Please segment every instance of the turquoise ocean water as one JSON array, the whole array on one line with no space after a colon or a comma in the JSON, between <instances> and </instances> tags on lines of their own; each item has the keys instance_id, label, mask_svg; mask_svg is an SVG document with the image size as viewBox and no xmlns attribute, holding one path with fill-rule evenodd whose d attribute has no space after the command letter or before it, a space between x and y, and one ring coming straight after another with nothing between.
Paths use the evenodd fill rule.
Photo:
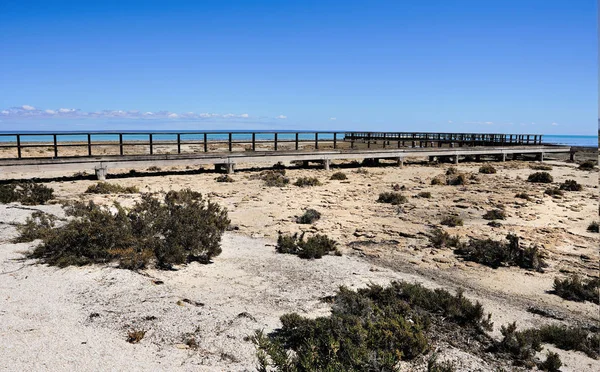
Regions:
<instances>
[{"instance_id":1,"label":"turquoise ocean water","mask_svg":"<svg viewBox=\"0 0 600 372\"><path fill-rule=\"evenodd\" d=\"M598 136L590 135L544 135L543 139L543 143L575 146L598 147ZM22 143L33 142L53 142L52 136L45 134L31 135L26 132L20 132ZM77 142L83 142L87 141L87 135L70 132L66 134L57 131L57 140L60 142L70 141ZM148 141L149 137L147 133L133 132L124 132L124 141ZM176 134L167 132L153 132L153 142L168 141L176 141ZM92 135L92 142L117 141L119 140L118 134L102 133ZM251 141L251 136L250 131L232 131L234 141ZM182 130L181 141L202 141L204 135L190 133ZM209 141L222 140L227 140L229 136L225 133L218 133L207 131L207 137ZM12 132L0 131L0 142L16 142L16 136L7 134L15 134ZM278 131L278 140L291 140L295 139L295 131ZM273 132L263 132L256 135L256 140L273 140L274 136ZM314 134L304 133L299 136L299 140L314 140ZM319 133L319 139L325 140L333 138L333 133ZM343 131L338 132L338 139L343 140Z\"/></svg>"}]
</instances>

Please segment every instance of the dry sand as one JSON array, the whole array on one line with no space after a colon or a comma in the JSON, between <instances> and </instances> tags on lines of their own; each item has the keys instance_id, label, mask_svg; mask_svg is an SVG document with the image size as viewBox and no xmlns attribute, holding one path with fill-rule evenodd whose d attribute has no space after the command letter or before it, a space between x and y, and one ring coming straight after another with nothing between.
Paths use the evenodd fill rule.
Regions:
<instances>
[{"instance_id":1,"label":"dry sand","mask_svg":"<svg viewBox=\"0 0 600 372\"><path fill-rule=\"evenodd\" d=\"M521 328L557 321L526 312L530 305L553 312L570 324L597 325L600 318L597 304L569 302L549 293L554 277L570 272L598 276L600 237L585 230L592 220L598 220L598 171L578 171L573 164L552 161L555 184L571 178L586 187L580 192L569 192L560 200L542 194L549 185L536 185L526 182L531 162L494 163L499 173L491 175L478 174L478 182L462 186L431 186L430 180L447 169L449 165L427 166L420 164L366 168L344 168L348 181L329 181L330 172L318 169L287 169L291 182L302 176L317 176L325 185L303 189L292 185L280 188L263 187L262 181L253 178L255 171L236 172L233 183L217 183L213 172L189 174L174 169L159 176L131 177L108 180L126 186L134 185L150 193L190 187L228 208L232 223L239 231L224 235L222 254L209 265L192 264L175 271L147 270L141 273L100 266L58 269L20 260L32 244L10 244L10 239L15 233L14 223L22 222L36 207L0 206L0 339L0 359L5 370L176 370L254 370L254 346L244 338L257 329L271 330L279 326L278 316L291 311L310 316L326 315L329 307L318 299L333 294L338 286L360 287L372 282L384 284L394 279L418 281L430 287L465 288L467 297L480 300L493 315L494 336L499 336L499 326L515 320ZM494 237L501 240L509 231L518 234L526 244L539 244L547 254L550 265L543 274L516 268L493 269L460 260L448 249L433 249L426 236L448 214L461 215L466 225L445 230L466 237ZM273 252L278 230L286 232L306 231L324 233L339 241L345 256L309 261ZM493 370L492 363L440 344L441 358L459 360L459 370ZM581 353L559 351L565 371L600 371L600 362ZM50 182L59 199L78 199L93 180ZM391 191L391 184L404 185L409 202L398 207L374 202L380 192ZM481 215L499 204L505 205L509 217L500 228L489 227ZM297 225L294 218L307 208L317 208L324 217L313 225ZM126 195L84 195L83 199L106 203L116 200L126 205L138 196ZM126 343L127 332L135 328L148 331L139 345ZM480 163L460 163L459 171L476 173ZM402 366L406 371L423 369L423 360ZM526 192L534 197L532 202L514 198L516 192ZM183 342L194 336L198 349L184 349ZM419 191L431 191L432 199L414 197ZM58 205L39 208L60 214Z\"/></svg>"}]
</instances>

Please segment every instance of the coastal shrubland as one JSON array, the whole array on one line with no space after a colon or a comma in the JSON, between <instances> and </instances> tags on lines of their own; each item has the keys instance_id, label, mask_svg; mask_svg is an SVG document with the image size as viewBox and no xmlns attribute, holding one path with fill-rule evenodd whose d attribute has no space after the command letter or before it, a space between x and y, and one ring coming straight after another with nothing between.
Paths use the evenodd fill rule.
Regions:
<instances>
[{"instance_id":1,"label":"coastal shrubland","mask_svg":"<svg viewBox=\"0 0 600 372\"><path fill-rule=\"evenodd\" d=\"M462 218L461 218L457 216L451 215L443 218L440 222L440 224L451 227L462 226L463 226L464 223Z\"/></svg>"},{"instance_id":2,"label":"coastal shrubland","mask_svg":"<svg viewBox=\"0 0 600 372\"><path fill-rule=\"evenodd\" d=\"M230 176L226 174L216 177L215 180L216 182L225 183L230 183L234 182L234 179Z\"/></svg>"},{"instance_id":3,"label":"coastal shrubland","mask_svg":"<svg viewBox=\"0 0 600 372\"><path fill-rule=\"evenodd\" d=\"M307 209L302 215L298 217L296 222L300 224L311 224L321 218L321 213L317 211L314 209Z\"/></svg>"},{"instance_id":4,"label":"coastal shrubland","mask_svg":"<svg viewBox=\"0 0 600 372\"><path fill-rule=\"evenodd\" d=\"M85 193L98 194L126 194L139 193L139 189L135 186L124 187L117 184L113 184L105 182L98 182L97 184L91 185L86 189Z\"/></svg>"},{"instance_id":5,"label":"coastal shrubland","mask_svg":"<svg viewBox=\"0 0 600 372\"><path fill-rule=\"evenodd\" d=\"M592 170L595 168L596 164L597 163L592 160L586 160L580 164L578 168L581 170Z\"/></svg>"},{"instance_id":6,"label":"coastal shrubland","mask_svg":"<svg viewBox=\"0 0 600 372\"><path fill-rule=\"evenodd\" d=\"M574 180L567 180L560 184L560 190L571 191L579 191L583 190L583 185L579 184Z\"/></svg>"},{"instance_id":7,"label":"coastal shrubland","mask_svg":"<svg viewBox=\"0 0 600 372\"><path fill-rule=\"evenodd\" d=\"M479 173L486 174L493 174L497 173L497 171L495 167L494 168L491 164L487 164L482 166L479 168Z\"/></svg>"},{"instance_id":8,"label":"coastal shrubland","mask_svg":"<svg viewBox=\"0 0 600 372\"><path fill-rule=\"evenodd\" d=\"M528 177L528 182L535 183L551 183L553 182L553 178L551 174L547 172L537 172L530 174Z\"/></svg>"},{"instance_id":9,"label":"coastal shrubland","mask_svg":"<svg viewBox=\"0 0 600 372\"><path fill-rule=\"evenodd\" d=\"M503 220L507 218L506 212L502 209L492 209L494 210L487 211L483 216L484 219L489 220Z\"/></svg>"},{"instance_id":10,"label":"coastal shrubland","mask_svg":"<svg viewBox=\"0 0 600 372\"><path fill-rule=\"evenodd\" d=\"M600 278L583 279L578 275L575 274L563 279L555 278L553 288L553 293L567 300L580 302L589 301L600 305Z\"/></svg>"},{"instance_id":11,"label":"coastal shrubland","mask_svg":"<svg viewBox=\"0 0 600 372\"><path fill-rule=\"evenodd\" d=\"M285 235L280 232L277 239L276 251L279 253L292 254L304 259L318 259L330 253L334 253L337 255L342 255L336 248L337 244L338 243L324 235L318 234L311 236L305 240L304 238L305 234L303 233L299 235L298 233L291 235Z\"/></svg>"},{"instance_id":12,"label":"coastal shrubland","mask_svg":"<svg viewBox=\"0 0 600 372\"><path fill-rule=\"evenodd\" d=\"M127 209L116 203L111 208L99 206L91 202L87 204L77 203L65 209L70 219L62 226L56 227L39 216L27 222L18 239L23 240L39 237L43 240L28 256L37 259L44 263L61 267L97 263L117 262L120 268L139 269L145 267L152 262L159 268L168 269L174 265L194 261L207 262L221 252L220 243L222 235L229 223L227 211L216 204L205 200L200 193L186 189L178 192L168 191L162 201L146 193L132 208Z\"/></svg>"},{"instance_id":13,"label":"coastal shrubland","mask_svg":"<svg viewBox=\"0 0 600 372\"><path fill-rule=\"evenodd\" d=\"M600 232L600 228L599 223L598 221L594 221L590 223L587 228L587 231L592 232L598 233Z\"/></svg>"},{"instance_id":14,"label":"coastal shrubland","mask_svg":"<svg viewBox=\"0 0 600 372\"><path fill-rule=\"evenodd\" d=\"M382 192L384 193L380 193L377 202L382 203L388 203L394 205L398 205L407 202L407 198L403 195L399 193L393 192Z\"/></svg>"},{"instance_id":15,"label":"coastal shrubland","mask_svg":"<svg viewBox=\"0 0 600 372\"><path fill-rule=\"evenodd\" d=\"M345 173L341 172L334 172L330 178L330 180L345 180L347 179L347 175Z\"/></svg>"},{"instance_id":16,"label":"coastal shrubland","mask_svg":"<svg viewBox=\"0 0 600 372\"><path fill-rule=\"evenodd\" d=\"M264 181L264 184L269 187L282 187L286 185L290 182L289 178L285 177L286 172L285 169L276 169L274 170L269 170L261 172L258 177L259 178Z\"/></svg>"},{"instance_id":17,"label":"coastal shrubland","mask_svg":"<svg viewBox=\"0 0 600 372\"><path fill-rule=\"evenodd\" d=\"M33 182L19 182L0 185L0 204L12 203L13 202L18 202L24 205L42 205L54 198L54 190L51 188L39 183Z\"/></svg>"},{"instance_id":18,"label":"coastal shrubland","mask_svg":"<svg viewBox=\"0 0 600 372\"><path fill-rule=\"evenodd\" d=\"M301 187L305 187L318 186L322 185L318 178L314 177L299 177L294 183L295 186Z\"/></svg>"}]
</instances>

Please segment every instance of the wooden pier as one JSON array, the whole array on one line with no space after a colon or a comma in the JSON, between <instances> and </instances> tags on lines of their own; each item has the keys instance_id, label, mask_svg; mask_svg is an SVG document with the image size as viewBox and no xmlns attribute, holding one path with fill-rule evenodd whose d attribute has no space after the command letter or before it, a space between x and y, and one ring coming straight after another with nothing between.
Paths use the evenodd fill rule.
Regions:
<instances>
[{"instance_id":1,"label":"wooden pier","mask_svg":"<svg viewBox=\"0 0 600 372\"><path fill-rule=\"evenodd\" d=\"M541 161L546 153L573 153L570 147L547 145L542 144L542 135L445 133L359 132L166 132L140 133L134 132L110 133L26 133L0 134L0 172L37 171L42 172L51 170L68 171L81 171L94 170L99 179L104 179L109 169L136 168L155 166L197 166L211 163L232 173L236 164L247 163L273 163L290 161L319 162L328 170L332 160L353 159L393 159L400 167L407 157L421 157L429 159L448 159L456 163L466 157L491 157L503 161L517 156L529 154Z\"/></svg>"}]
</instances>

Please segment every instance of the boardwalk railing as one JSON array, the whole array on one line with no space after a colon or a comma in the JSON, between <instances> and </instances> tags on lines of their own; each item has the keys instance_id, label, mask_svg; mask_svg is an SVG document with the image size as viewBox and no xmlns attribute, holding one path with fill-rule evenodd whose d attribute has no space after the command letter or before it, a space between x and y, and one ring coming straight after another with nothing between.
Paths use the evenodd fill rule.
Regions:
<instances>
[{"instance_id":1,"label":"boardwalk railing","mask_svg":"<svg viewBox=\"0 0 600 372\"><path fill-rule=\"evenodd\" d=\"M524 134L429 133L395 132L288 132L261 131L257 132L93 132L86 133L76 132L44 133L0 133L0 159L51 158L167 154L251 151L292 151L337 150L349 151L376 148L393 148L501 146L542 145L542 135Z\"/></svg>"}]
</instances>

